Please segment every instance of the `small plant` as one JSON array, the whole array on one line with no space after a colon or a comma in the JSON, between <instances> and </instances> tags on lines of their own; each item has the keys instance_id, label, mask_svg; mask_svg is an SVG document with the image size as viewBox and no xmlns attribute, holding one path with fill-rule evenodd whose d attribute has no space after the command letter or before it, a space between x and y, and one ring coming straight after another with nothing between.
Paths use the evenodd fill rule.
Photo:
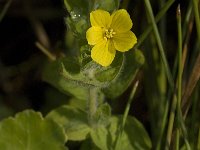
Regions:
<instances>
[{"instance_id":1,"label":"small plant","mask_svg":"<svg viewBox=\"0 0 200 150\"><path fill-rule=\"evenodd\" d=\"M29 110L17 113L14 117L10 117L5 119L0 122L0 150L64 150L71 149L70 144L78 145L78 149L83 150L148 150L153 149L160 150L167 149L186 150L200 149L200 137L199 110L200 106L199 97L198 82L200 75L200 57L199 53L200 33L199 4L199 0L193 0L189 2L184 2L189 5L184 7L184 14L181 13L181 5L173 2L176 0L169 0L164 3L160 1L153 4L148 0L137 2L134 8L133 14L126 11L131 9L127 6L133 2L126 0L121 1L117 0L64 0L63 4L69 15L65 20L67 27L66 39L67 43L67 56L61 57L57 57L52 54L39 43L36 44L38 48L45 52L52 61L48 61L42 68L42 80L46 82L71 98L66 104L52 110L45 115L40 112ZM142 122L129 113L134 105L132 101L139 98L148 110L147 121ZM177 7L177 12L173 11L174 15L172 29L177 33L173 33L175 42L168 45L170 33L166 32L169 27L167 21L171 19L166 17L167 12L173 6ZM125 103L125 108L117 113L116 105L120 105ZM159 6L159 10L155 17L151 6ZM167 58L166 54L170 55L172 52L173 58ZM7 8L2 13L1 20L5 13ZM144 6L144 12L139 7ZM191 42L197 45L189 46ZM122 96L125 92L129 96ZM173 52L164 50L173 49ZM131 30L135 30L134 34Z\"/></svg>"}]
</instances>

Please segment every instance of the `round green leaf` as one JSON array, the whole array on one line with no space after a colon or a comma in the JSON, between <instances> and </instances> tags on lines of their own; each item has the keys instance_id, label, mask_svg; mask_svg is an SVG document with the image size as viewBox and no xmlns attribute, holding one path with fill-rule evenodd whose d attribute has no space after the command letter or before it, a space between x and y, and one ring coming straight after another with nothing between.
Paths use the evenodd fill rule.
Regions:
<instances>
[{"instance_id":1,"label":"round green leaf","mask_svg":"<svg viewBox=\"0 0 200 150\"><path fill-rule=\"evenodd\" d=\"M90 128L88 124L87 115L84 111L74 107L68 106L67 105L56 109L49 113L47 116L48 119L53 120L63 126L65 130L66 134L67 135L69 140L78 141L86 139L86 137L90 131Z\"/></svg>"},{"instance_id":2,"label":"round green leaf","mask_svg":"<svg viewBox=\"0 0 200 150\"><path fill-rule=\"evenodd\" d=\"M117 150L123 150L121 149L128 150L150 150L152 146L151 143L150 139L142 124L135 118L129 116L127 119L123 134L122 135L120 138L117 146L116 149L114 149L117 136L119 132L119 128L121 124L122 120L122 118L118 116L119 117L112 117L110 121L110 125L106 127L104 126L102 126L92 130L90 134L92 139L92 140L96 146L102 150L108 150L112 149Z\"/></svg>"},{"instance_id":3,"label":"round green leaf","mask_svg":"<svg viewBox=\"0 0 200 150\"><path fill-rule=\"evenodd\" d=\"M43 119L41 113L38 113L30 110L26 110L26 111L19 113L13 118L11 117L2 121L0 124L0 149L3 150L65 150L68 149L64 146L66 141L66 137L62 128L57 124L49 120Z\"/></svg>"}]
</instances>

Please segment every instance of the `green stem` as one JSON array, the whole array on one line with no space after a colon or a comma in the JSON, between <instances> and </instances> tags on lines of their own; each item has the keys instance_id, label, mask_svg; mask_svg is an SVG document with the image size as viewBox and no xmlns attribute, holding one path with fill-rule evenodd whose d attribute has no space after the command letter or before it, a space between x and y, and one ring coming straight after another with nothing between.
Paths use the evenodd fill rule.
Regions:
<instances>
[{"instance_id":1,"label":"green stem","mask_svg":"<svg viewBox=\"0 0 200 150\"><path fill-rule=\"evenodd\" d=\"M179 115L177 116L178 118L179 123L184 120L180 119L182 118L181 105L182 89L182 75L183 71L182 58L182 34L181 19L181 14L180 5L178 5L177 12L177 21L178 37L178 90L177 97L178 101L177 110Z\"/></svg>"},{"instance_id":2,"label":"green stem","mask_svg":"<svg viewBox=\"0 0 200 150\"><path fill-rule=\"evenodd\" d=\"M193 15L192 11L192 1L190 1L187 9L184 21L183 26L183 34L182 34L184 39L185 36L186 38L186 34L188 30L188 27L191 21L191 17L192 19L193 17L192 13Z\"/></svg>"},{"instance_id":3,"label":"green stem","mask_svg":"<svg viewBox=\"0 0 200 150\"><path fill-rule=\"evenodd\" d=\"M180 5L178 5L177 12L177 21L178 37L178 63L179 61L178 66L178 95L177 93L178 99L178 110L181 111L180 107L181 103L182 87L182 75L183 71L182 60L182 34L181 19L181 14Z\"/></svg>"},{"instance_id":4,"label":"green stem","mask_svg":"<svg viewBox=\"0 0 200 150\"><path fill-rule=\"evenodd\" d=\"M132 90L127 103L124 113L121 126L120 125L120 129L116 139L115 143L114 147L115 145L115 149L117 149L118 144L123 133L126 121L126 119L127 119L131 104L135 94L136 90L138 86L139 81L136 81L136 82Z\"/></svg>"},{"instance_id":5,"label":"green stem","mask_svg":"<svg viewBox=\"0 0 200 150\"><path fill-rule=\"evenodd\" d=\"M178 100L175 93L173 97L172 104L169 118L169 122L167 132L167 139L165 149L169 149L171 141L173 127L175 115L175 111L177 106L177 100L178 102L178 108L180 105L181 95L182 73L182 37L181 26L180 9L180 5L177 9L177 20L178 36L178 59L179 57L178 61L179 65L178 72Z\"/></svg>"},{"instance_id":6,"label":"green stem","mask_svg":"<svg viewBox=\"0 0 200 150\"><path fill-rule=\"evenodd\" d=\"M167 36L166 31L166 15L162 17L162 19L159 24L159 29L161 37L163 42L163 46L165 47L166 43L166 34ZM159 0L159 7L162 8L164 6L165 2L165 0ZM156 16L155 19L156 21Z\"/></svg>"},{"instance_id":7,"label":"green stem","mask_svg":"<svg viewBox=\"0 0 200 150\"><path fill-rule=\"evenodd\" d=\"M122 123L122 128L123 130L126 122L126 121L130 108L132 101L134 96L139 83L139 81L136 81L136 82L132 90L127 103L124 113Z\"/></svg>"},{"instance_id":8,"label":"green stem","mask_svg":"<svg viewBox=\"0 0 200 150\"><path fill-rule=\"evenodd\" d=\"M150 18L153 28L153 29L155 36L159 49L161 56L164 66L165 70L168 80L169 84L171 89L174 89L174 82L169 68L165 54L163 46L161 40L158 30L155 19L153 13L151 5L149 1L150 0L144 0L145 2L146 8Z\"/></svg>"},{"instance_id":9,"label":"green stem","mask_svg":"<svg viewBox=\"0 0 200 150\"><path fill-rule=\"evenodd\" d=\"M175 112L177 104L177 98L175 94L174 94L171 107L170 113L168 126L167 133L167 139L165 147L166 150L168 150L170 146L172 134L173 127L175 115Z\"/></svg>"},{"instance_id":10,"label":"green stem","mask_svg":"<svg viewBox=\"0 0 200 150\"><path fill-rule=\"evenodd\" d=\"M182 90L182 79L183 69L182 52L182 33L181 18L181 14L180 5L178 5L177 12L177 21L178 37L178 95L177 93L178 97L178 103L177 108L179 125L180 125L179 127L183 133L184 139L186 146L187 149L190 150L190 148L189 143L187 139L187 135L184 122L182 115L181 106Z\"/></svg>"},{"instance_id":11,"label":"green stem","mask_svg":"<svg viewBox=\"0 0 200 150\"><path fill-rule=\"evenodd\" d=\"M0 13L0 23L2 21L10 5L12 1L13 0L8 0L8 1L1 12Z\"/></svg>"},{"instance_id":12,"label":"green stem","mask_svg":"<svg viewBox=\"0 0 200 150\"><path fill-rule=\"evenodd\" d=\"M177 108L178 114L182 114L181 113L181 103L182 87L182 74L183 70L182 63L182 35L181 20L181 16L180 3L177 8L177 12L176 13L177 17L177 21L178 37L178 88L177 99L178 103ZM179 140L180 138L179 127L178 127L176 135L176 150L179 150ZM181 118L179 118L180 115L178 115L178 121L179 120L181 120Z\"/></svg>"},{"instance_id":13,"label":"green stem","mask_svg":"<svg viewBox=\"0 0 200 150\"><path fill-rule=\"evenodd\" d=\"M158 140L158 142L156 146L156 150L160 150L161 149L160 146L161 148L161 143L163 136L164 130L166 126L167 117L169 108L169 101L167 101L165 107L164 113L162 121L161 129L160 134Z\"/></svg>"},{"instance_id":14,"label":"green stem","mask_svg":"<svg viewBox=\"0 0 200 150\"><path fill-rule=\"evenodd\" d=\"M199 128L198 136L197 149L199 150L200 148L200 126Z\"/></svg>"},{"instance_id":15,"label":"green stem","mask_svg":"<svg viewBox=\"0 0 200 150\"><path fill-rule=\"evenodd\" d=\"M198 7L198 0L192 0L193 2L194 13L196 25L197 32L199 42L200 40L200 19Z\"/></svg>"},{"instance_id":16,"label":"green stem","mask_svg":"<svg viewBox=\"0 0 200 150\"><path fill-rule=\"evenodd\" d=\"M179 150L179 146L180 140L179 141L180 137L179 129L176 129L176 137L175 146L175 150Z\"/></svg>"},{"instance_id":17,"label":"green stem","mask_svg":"<svg viewBox=\"0 0 200 150\"><path fill-rule=\"evenodd\" d=\"M163 7L156 16L155 18L155 22L158 23L164 15L165 15L167 11L171 6L173 4L175 0L168 0ZM136 50L143 42L147 37L152 30L153 29L152 25L149 25L146 29L138 39L138 42L136 46L135 45Z\"/></svg>"},{"instance_id":18,"label":"green stem","mask_svg":"<svg viewBox=\"0 0 200 150\"><path fill-rule=\"evenodd\" d=\"M98 104L97 99L97 89L95 88L90 88L89 91L89 105L88 103L89 107L89 111L88 116L89 124L93 127L95 124L95 120L94 120L97 109L97 104L98 106L97 102Z\"/></svg>"},{"instance_id":19,"label":"green stem","mask_svg":"<svg viewBox=\"0 0 200 150\"><path fill-rule=\"evenodd\" d=\"M175 111L177 108L177 112L178 124L179 125L177 130L180 128L183 133L184 137L184 139L186 146L187 149L190 150L190 146L188 141L187 138L187 134L186 132L184 123L181 110L181 106L182 88L182 75L183 71L182 56L182 36L181 19L181 15L180 6L178 6L177 11L177 20L178 38L178 80L178 89L177 98L175 93L174 95L171 108L169 121L167 133L167 138L166 149L169 149L171 141L172 134L174 121L175 115ZM178 136L180 136L178 132L176 139L176 141L179 141L177 138L181 138ZM177 148L177 143L176 146Z\"/></svg>"},{"instance_id":20,"label":"green stem","mask_svg":"<svg viewBox=\"0 0 200 150\"><path fill-rule=\"evenodd\" d=\"M64 0L64 4L68 12L70 13L72 9L70 6L68 2L68 0Z\"/></svg>"}]
</instances>

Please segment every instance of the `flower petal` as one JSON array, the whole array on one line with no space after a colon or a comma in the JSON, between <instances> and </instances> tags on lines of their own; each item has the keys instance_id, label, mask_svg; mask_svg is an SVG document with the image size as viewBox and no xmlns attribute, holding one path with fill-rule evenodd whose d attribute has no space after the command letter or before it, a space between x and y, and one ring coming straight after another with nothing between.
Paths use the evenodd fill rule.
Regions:
<instances>
[{"instance_id":1,"label":"flower petal","mask_svg":"<svg viewBox=\"0 0 200 150\"><path fill-rule=\"evenodd\" d=\"M111 28L116 32L125 32L130 30L131 29L133 24L129 14L128 13L125 9L121 9L119 10L114 12L111 16L111 21L112 19L110 27Z\"/></svg>"},{"instance_id":2,"label":"flower petal","mask_svg":"<svg viewBox=\"0 0 200 150\"><path fill-rule=\"evenodd\" d=\"M116 51L112 42L111 41L107 41L105 40L100 43L96 45L92 48L91 55L92 59L99 64L106 67L107 66L109 66L112 62L115 56Z\"/></svg>"},{"instance_id":3,"label":"flower petal","mask_svg":"<svg viewBox=\"0 0 200 150\"><path fill-rule=\"evenodd\" d=\"M89 28L86 33L86 37L88 42L88 44L93 45L94 45L102 41L103 39L104 41L103 34L103 29L101 27L97 27L93 26L94 27Z\"/></svg>"},{"instance_id":4,"label":"flower petal","mask_svg":"<svg viewBox=\"0 0 200 150\"><path fill-rule=\"evenodd\" d=\"M120 33L116 34L113 38L113 42L116 49L117 50L123 52L127 51L133 47L137 42L137 39L135 35L132 31L127 31L129 32Z\"/></svg>"},{"instance_id":5,"label":"flower petal","mask_svg":"<svg viewBox=\"0 0 200 150\"><path fill-rule=\"evenodd\" d=\"M111 19L111 17L109 13L109 12L102 10L99 9L99 10L92 11L90 14L90 21L92 26L97 26L107 28L109 27Z\"/></svg>"}]
</instances>

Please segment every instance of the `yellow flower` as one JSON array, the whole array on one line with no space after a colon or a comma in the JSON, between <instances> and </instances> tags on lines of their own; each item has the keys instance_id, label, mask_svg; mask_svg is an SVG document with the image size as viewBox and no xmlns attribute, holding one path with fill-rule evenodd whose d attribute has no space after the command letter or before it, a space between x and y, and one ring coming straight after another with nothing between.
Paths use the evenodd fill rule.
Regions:
<instances>
[{"instance_id":1,"label":"yellow flower","mask_svg":"<svg viewBox=\"0 0 200 150\"><path fill-rule=\"evenodd\" d=\"M109 12L102 10L96 10L91 12L90 15L91 27L87 30L86 35L87 40L89 45L94 45L94 46L91 51L91 56L94 61L103 66L109 66L112 62L115 56L117 50L121 52L123 52L127 51L133 47L137 42L137 39L134 33L130 30L132 27L132 21L127 11L123 9L121 9L116 11L110 15Z\"/></svg>"}]
</instances>

